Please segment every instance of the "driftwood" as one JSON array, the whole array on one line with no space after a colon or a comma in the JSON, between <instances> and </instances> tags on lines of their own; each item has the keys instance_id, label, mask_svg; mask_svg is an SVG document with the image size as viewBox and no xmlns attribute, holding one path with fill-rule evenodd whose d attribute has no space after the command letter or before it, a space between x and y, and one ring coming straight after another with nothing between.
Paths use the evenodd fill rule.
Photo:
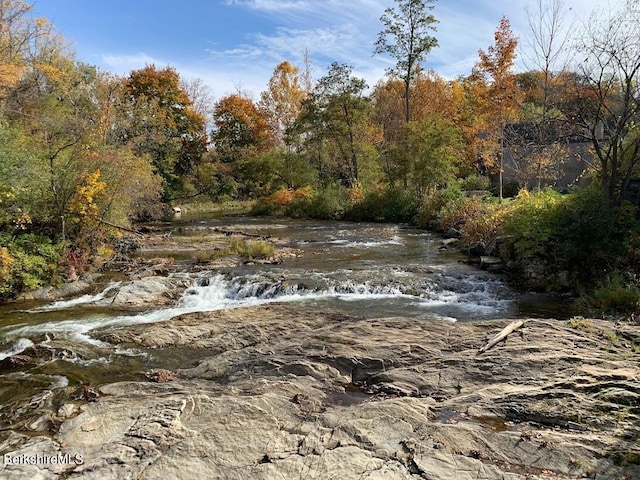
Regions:
<instances>
[{"instance_id":1,"label":"driftwood","mask_svg":"<svg viewBox=\"0 0 640 480\"><path fill-rule=\"evenodd\" d=\"M266 235L256 234L245 232L241 230L231 230L219 227L213 227L213 231L217 233L221 233L227 236L237 235L241 236L254 238L258 238L265 241L270 239L272 235Z\"/></svg>"},{"instance_id":2,"label":"driftwood","mask_svg":"<svg viewBox=\"0 0 640 480\"><path fill-rule=\"evenodd\" d=\"M127 227L122 226L114 224L104 220L100 220L101 223L114 228L132 233L139 236L144 237L144 234L140 232Z\"/></svg>"},{"instance_id":3,"label":"driftwood","mask_svg":"<svg viewBox=\"0 0 640 480\"><path fill-rule=\"evenodd\" d=\"M524 320L519 320L517 321L513 321L498 334L490 340L488 342L485 346L479 349L477 356L487 351L492 348L501 341L506 340L507 336L516 330L524 325Z\"/></svg>"}]
</instances>

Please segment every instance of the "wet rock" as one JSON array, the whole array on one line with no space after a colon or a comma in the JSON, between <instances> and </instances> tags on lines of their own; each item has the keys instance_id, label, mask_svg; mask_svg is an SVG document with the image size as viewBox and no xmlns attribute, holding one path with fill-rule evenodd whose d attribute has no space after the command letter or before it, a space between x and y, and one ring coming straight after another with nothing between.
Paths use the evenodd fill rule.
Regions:
<instances>
[{"instance_id":1,"label":"wet rock","mask_svg":"<svg viewBox=\"0 0 640 480\"><path fill-rule=\"evenodd\" d=\"M50 287L52 286L45 287L32 291L23 293L18 299L22 301L39 300L55 300L79 295L85 293L91 289L94 283L100 276L100 274L90 274L80 279L70 282L64 284L58 288Z\"/></svg>"},{"instance_id":2,"label":"wet rock","mask_svg":"<svg viewBox=\"0 0 640 480\"><path fill-rule=\"evenodd\" d=\"M191 281L184 278L180 278L156 276L151 276L129 282L116 289L113 295L94 303L97 306L108 306L116 308L130 308L134 309L156 307L163 305L170 305L179 299L187 288L191 285Z\"/></svg>"},{"instance_id":3,"label":"wet rock","mask_svg":"<svg viewBox=\"0 0 640 480\"><path fill-rule=\"evenodd\" d=\"M485 243L485 242L480 241L473 244L469 247L469 255L473 257L480 257L486 255L487 247Z\"/></svg>"},{"instance_id":4,"label":"wet rock","mask_svg":"<svg viewBox=\"0 0 640 480\"><path fill-rule=\"evenodd\" d=\"M480 256L480 268L492 272L498 272L503 270L504 265L501 259L497 257L487 256Z\"/></svg>"},{"instance_id":5,"label":"wet rock","mask_svg":"<svg viewBox=\"0 0 640 480\"><path fill-rule=\"evenodd\" d=\"M448 247L456 245L461 241L457 238L446 238L441 241L441 248L447 249Z\"/></svg>"},{"instance_id":6,"label":"wet rock","mask_svg":"<svg viewBox=\"0 0 640 480\"><path fill-rule=\"evenodd\" d=\"M182 368L171 382L127 382L102 385L97 400L80 406L79 414L63 422L51 447L72 446L84 455L85 463L65 472L66 478L185 478L264 479L287 478L402 479L500 479L639 478L640 448L635 441L640 433L640 411L637 407L640 363L630 343L611 341L603 332L614 330L618 338L637 338L636 326L597 321L587 330L582 323L532 319L506 340L478 357L477 350L510 322L504 321L453 323L399 318L369 319L291 304L272 305L184 315L167 322L134 326L102 333L110 341L143 347L186 347L206 351L209 356L193 367ZM5 450L18 454L30 447L26 441L8 444Z\"/></svg>"},{"instance_id":7,"label":"wet rock","mask_svg":"<svg viewBox=\"0 0 640 480\"><path fill-rule=\"evenodd\" d=\"M444 237L448 239L458 239L462 238L462 234L458 229L452 228L450 228L443 232Z\"/></svg>"}]
</instances>

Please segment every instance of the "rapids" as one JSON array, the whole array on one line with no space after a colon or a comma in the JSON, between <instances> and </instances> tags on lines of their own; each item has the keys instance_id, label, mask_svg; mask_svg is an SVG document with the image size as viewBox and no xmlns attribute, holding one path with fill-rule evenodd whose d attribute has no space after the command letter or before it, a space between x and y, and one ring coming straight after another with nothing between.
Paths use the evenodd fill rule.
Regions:
<instances>
[{"instance_id":1,"label":"rapids","mask_svg":"<svg viewBox=\"0 0 640 480\"><path fill-rule=\"evenodd\" d=\"M48 303L24 302L0 306L0 427L23 425L26 430L42 405L55 410L56 405L84 385L94 385L121 380L138 379L150 368L177 368L197 362L199 354L188 349L153 350L133 349L107 343L96 338L98 333L125 326L163 321L184 313L250 306L271 302L300 302L326 308L345 310L369 318L393 316L413 317L417 323L439 320L457 321L519 317L568 316L563 304L543 297L514 291L501 276L478 270L464 263L465 256L441 248L441 239L434 234L400 225L289 220L240 217L201 218L185 216L162 225L167 233L189 242L190 237L206 235L208 231L222 228L278 238L279 243L296 250L299 254L276 265L241 265L231 268L204 270L196 267L195 250L170 252L179 267L175 275L190 278L191 286L173 306L141 312L116 311L95 305L125 281L105 281L93 292L74 298ZM15 355L25 354L24 365L7 364Z\"/></svg>"}]
</instances>

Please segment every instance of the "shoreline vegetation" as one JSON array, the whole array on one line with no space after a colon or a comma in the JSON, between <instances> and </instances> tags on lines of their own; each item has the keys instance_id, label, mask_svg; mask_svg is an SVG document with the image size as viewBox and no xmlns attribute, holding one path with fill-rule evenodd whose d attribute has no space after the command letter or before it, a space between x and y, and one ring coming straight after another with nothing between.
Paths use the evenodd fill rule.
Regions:
<instances>
[{"instance_id":1,"label":"shoreline vegetation","mask_svg":"<svg viewBox=\"0 0 640 480\"><path fill-rule=\"evenodd\" d=\"M121 77L77 60L71 48L47 19L35 17L37 6L21 0L0 0L0 24L7 33L0 60L0 303L12 300L26 292L76 281L119 256L124 237L139 225L161 218L180 206L205 212L223 204L239 213L252 201L251 214L357 221L402 222L441 232L483 266L504 271L522 288L574 295L586 313L633 315L640 303L640 137L638 129L640 56L636 50L640 11L634 2L623 2L592 18L587 29L575 29L559 44L580 63L555 64L558 31L566 31L561 0L535 0L539 8L528 12L533 44L550 46L534 52L537 68L516 72L519 39L503 17L495 30L494 43L478 51L478 58L470 73L450 81L421 65L436 46L437 4L436 0L398 0L382 14L380 35L371 40L373 55L386 55L394 64L374 86L357 76L352 65L333 62L315 79L308 56L301 68L285 60L276 65L265 90L254 98L242 91L215 99L200 81L186 81L174 67L149 65Z\"/></svg>"}]
</instances>

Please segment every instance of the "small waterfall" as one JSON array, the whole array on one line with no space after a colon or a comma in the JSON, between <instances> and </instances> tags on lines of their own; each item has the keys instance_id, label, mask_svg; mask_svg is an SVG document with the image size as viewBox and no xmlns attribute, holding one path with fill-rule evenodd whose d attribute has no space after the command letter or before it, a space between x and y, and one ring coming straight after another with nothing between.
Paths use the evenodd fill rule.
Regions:
<instances>
[{"instance_id":1,"label":"small waterfall","mask_svg":"<svg viewBox=\"0 0 640 480\"><path fill-rule=\"evenodd\" d=\"M7 358L21 353L28 348L35 346L34 345L33 341L27 338L19 338L10 348L2 351L0 351L0 360L3 360Z\"/></svg>"}]
</instances>

